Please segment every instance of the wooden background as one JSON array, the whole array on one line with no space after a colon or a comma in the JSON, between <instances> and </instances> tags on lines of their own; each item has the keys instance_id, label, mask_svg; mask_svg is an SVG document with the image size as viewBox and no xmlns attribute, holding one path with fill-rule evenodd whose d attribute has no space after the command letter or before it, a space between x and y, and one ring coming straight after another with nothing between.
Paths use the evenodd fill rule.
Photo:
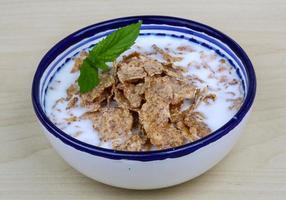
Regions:
<instances>
[{"instance_id":1,"label":"wooden background","mask_svg":"<svg viewBox=\"0 0 286 200\"><path fill-rule=\"evenodd\" d=\"M135 199L234 199L286 199L286 99L286 0L281 0L247 0L227 1L183 0L179 1L157 0L144 1L130 0L103 0L77 1L49 0L45 1L33 0L0 0L0 148L0 199L42 199L114 199L118 200ZM118 189L101 184L83 176L66 164L51 147L41 131L32 109L30 94L32 77L41 58L48 49L59 40L80 28L104 20L124 16L141 14L171 15L196 20L219 29L235 39L246 51L252 60L257 73L258 83L258 91L254 111L246 128L243 135L231 153L225 159L212 169L196 179L181 185L167 189L151 191L133 191Z\"/></svg>"}]
</instances>

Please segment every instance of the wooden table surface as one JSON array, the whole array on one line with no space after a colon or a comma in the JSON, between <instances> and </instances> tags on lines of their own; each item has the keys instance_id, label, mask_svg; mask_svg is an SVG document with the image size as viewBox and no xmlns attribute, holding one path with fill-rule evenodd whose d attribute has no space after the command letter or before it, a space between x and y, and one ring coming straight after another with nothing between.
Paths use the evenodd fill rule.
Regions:
<instances>
[{"instance_id":1,"label":"wooden table surface","mask_svg":"<svg viewBox=\"0 0 286 200\"><path fill-rule=\"evenodd\" d=\"M104 0L76 1L50 0L46 1L28 0L0 0L0 80L3 82L0 87L0 199L38 199L96 199L100 200L109 199L123 200L130 199L235 199L286 199L286 105L285 100L286 94L286 0L251 0L224 1L186 0L176 1L158 0L143 1L132 0ZM134 191L119 189L104 185L85 177L70 167L51 147L38 125L32 108L30 95L32 78L38 63L43 55L54 44L68 34L85 26L104 20L124 16L141 14L171 15L196 20L214 27L224 32L236 40L243 47L250 57L256 70L258 81L258 91L253 113L243 135L231 153L221 162L208 172L197 178L184 184L166 189L149 191Z\"/></svg>"}]
</instances>

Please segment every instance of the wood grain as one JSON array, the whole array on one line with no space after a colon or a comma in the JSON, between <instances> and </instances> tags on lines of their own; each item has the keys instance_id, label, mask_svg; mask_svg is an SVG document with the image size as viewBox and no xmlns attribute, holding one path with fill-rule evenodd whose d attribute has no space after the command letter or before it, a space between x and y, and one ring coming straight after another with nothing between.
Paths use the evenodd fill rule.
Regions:
<instances>
[{"instance_id":1,"label":"wood grain","mask_svg":"<svg viewBox=\"0 0 286 200\"><path fill-rule=\"evenodd\" d=\"M163 0L153 1L124 0L120 1L112 0L67 1L59 0L40 1L32 0L0 0L0 78L2 82L0 89L0 199L101 199L206 199L244 199L286 199L286 110L285 102L286 94L286 23L286 0L251 0L224 1L188 0L175 1ZM242 45L252 60L257 74L258 82L258 89L255 107L252 115L243 135L229 156L212 169L203 175L187 183L167 189L150 191L131 191L114 188L96 182L83 176L66 164L51 147L42 133L32 110L30 95L32 77L39 61L45 52L55 43L68 34L80 28L100 21L117 17L143 14L170 15L187 18L202 22L217 28L229 35Z\"/></svg>"}]
</instances>

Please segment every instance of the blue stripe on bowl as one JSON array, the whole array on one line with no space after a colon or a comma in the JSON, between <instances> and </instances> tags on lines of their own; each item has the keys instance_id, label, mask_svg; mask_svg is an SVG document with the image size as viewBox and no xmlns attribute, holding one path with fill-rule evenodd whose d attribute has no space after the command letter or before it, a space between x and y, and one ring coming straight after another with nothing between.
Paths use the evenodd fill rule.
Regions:
<instances>
[{"instance_id":1,"label":"blue stripe on bowl","mask_svg":"<svg viewBox=\"0 0 286 200\"><path fill-rule=\"evenodd\" d=\"M44 56L39 65L34 77L32 89L32 99L35 112L40 121L49 132L66 144L86 153L111 159L123 159L143 161L148 161L159 160L169 158L174 158L186 155L195 151L217 140L231 131L244 117L249 110L254 100L256 89L256 79L253 67L249 59L240 46L227 36L219 31L205 25L189 20L172 17L160 16L135 16L133 17L121 18L107 21L84 28L70 35L58 43ZM238 63L240 69L236 69L238 73L242 72L245 78L244 88L246 92L245 100L241 108L231 120L219 129L208 136L192 143L174 148L163 150L144 152L129 152L112 150L94 146L80 141L68 135L55 126L48 118L45 114L41 102L41 98L43 98L46 89L44 88L40 92L40 82L42 78L42 75L56 57L72 45L78 46L76 47L82 46L81 41L84 39L97 36L95 34L121 27L138 21L142 19L144 24L152 24L152 26L162 28L161 24L171 25L175 29L193 35L197 36L210 41L226 51L228 55ZM195 38L187 38L191 41L195 42ZM229 47L234 53L230 52L227 47ZM204 46L210 46L207 44L200 44ZM178 36L181 38L185 38L185 36ZM228 61L234 66L231 60ZM222 57L227 57L223 53ZM177 35L172 35L173 37L177 37ZM218 40L224 43L223 44L217 41ZM222 53L217 50L216 49L217 53ZM169 26L167 30L171 30ZM47 74L51 73L51 69ZM183 29L180 27L187 27ZM60 58L58 62L62 61Z\"/></svg>"}]
</instances>

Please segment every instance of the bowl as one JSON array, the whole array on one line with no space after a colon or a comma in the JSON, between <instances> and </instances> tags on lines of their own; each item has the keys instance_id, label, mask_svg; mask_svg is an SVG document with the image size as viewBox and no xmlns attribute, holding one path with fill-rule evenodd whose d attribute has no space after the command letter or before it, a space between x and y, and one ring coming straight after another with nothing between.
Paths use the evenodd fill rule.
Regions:
<instances>
[{"instance_id":1,"label":"bowl","mask_svg":"<svg viewBox=\"0 0 286 200\"><path fill-rule=\"evenodd\" d=\"M74 168L83 174L93 179L106 184L122 188L137 189L151 189L162 188L179 184L194 178L207 171L225 157L230 151L238 139L250 113L254 101L256 90L256 79L254 70L250 60L241 47L233 40L221 32L206 25L193 21L185 19L165 16L134 16L109 20L95 24L84 28L71 34L59 42L47 52L40 62L34 76L32 87L32 99L34 110L45 134L56 151L60 154L62 158ZM137 20L142 20L143 24L140 31L140 35L165 35L191 41L210 49L214 50L220 55L229 61L235 68L242 81L245 95L244 102L241 107L231 120L217 130L205 137L194 142L170 149L143 152L136 152L118 151L94 146L80 141L70 136L55 126L49 119L45 113L45 96L49 82L61 67L76 55L83 49L91 47L101 38L107 35L113 30L139 21Z\"/></svg>"}]
</instances>

